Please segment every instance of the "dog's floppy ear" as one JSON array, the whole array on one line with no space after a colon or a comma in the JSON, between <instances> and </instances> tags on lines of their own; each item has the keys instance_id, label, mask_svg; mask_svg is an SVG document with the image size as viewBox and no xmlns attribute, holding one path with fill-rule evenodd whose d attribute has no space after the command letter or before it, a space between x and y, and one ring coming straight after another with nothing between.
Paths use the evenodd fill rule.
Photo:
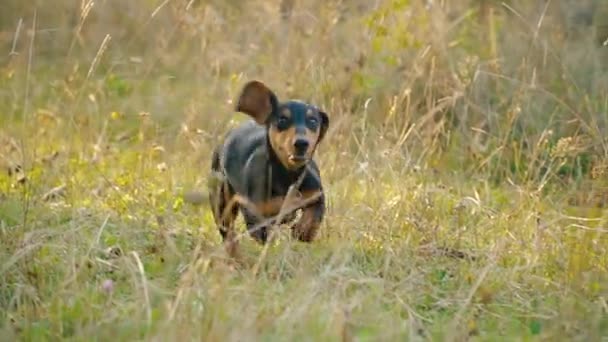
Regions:
<instances>
[{"instance_id":1,"label":"dog's floppy ear","mask_svg":"<svg viewBox=\"0 0 608 342\"><path fill-rule=\"evenodd\" d=\"M324 137L329 127L329 118L326 112L319 110L319 112L321 119L320 131L318 141L320 142Z\"/></svg>"},{"instance_id":2,"label":"dog's floppy ear","mask_svg":"<svg viewBox=\"0 0 608 342\"><path fill-rule=\"evenodd\" d=\"M250 115L258 124L265 124L268 118L277 105L277 99L274 93L261 81L254 80L245 84L239 96L235 109L240 112Z\"/></svg>"}]
</instances>

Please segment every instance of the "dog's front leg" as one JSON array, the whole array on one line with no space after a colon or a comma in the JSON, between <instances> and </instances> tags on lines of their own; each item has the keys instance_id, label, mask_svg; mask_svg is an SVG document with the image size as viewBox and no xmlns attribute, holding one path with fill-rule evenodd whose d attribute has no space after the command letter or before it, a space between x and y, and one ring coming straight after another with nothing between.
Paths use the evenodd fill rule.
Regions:
<instances>
[{"instance_id":1,"label":"dog's front leg","mask_svg":"<svg viewBox=\"0 0 608 342\"><path fill-rule=\"evenodd\" d=\"M243 215L248 233L255 241L263 245L263 244L267 243L268 239L268 225L263 222L264 218L257 217L253 214L246 210L244 210Z\"/></svg>"},{"instance_id":2,"label":"dog's front leg","mask_svg":"<svg viewBox=\"0 0 608 342\"><path fill-rule=\"evenodd\" d=\"M323 195L320 199L311 205L303 209L301 217L292 228L292 237L304 242L312 242L316 236L318 230L325 214L325 206Z\"/></svg>"}]
</instances>

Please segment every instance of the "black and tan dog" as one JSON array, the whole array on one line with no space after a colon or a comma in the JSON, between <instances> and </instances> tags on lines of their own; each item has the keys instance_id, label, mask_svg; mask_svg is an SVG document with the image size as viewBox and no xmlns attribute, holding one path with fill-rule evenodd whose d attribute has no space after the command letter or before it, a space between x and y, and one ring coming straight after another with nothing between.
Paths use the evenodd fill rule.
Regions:
<instances>
[{"instance_id":1,"label":"black and tan dog","mask_svg":"<svg viewBox=\"0 0 608 342\"><path fill-rule=\"evenodd\" d=\"M302 215L292 228L292 236L301 241L310 242L314 239L325 212L325 200L319 170L312 158L318 145L328 129L329 121L327 114L310 104L294 100L279 102L275 94L261 81L250 81L242 88L235 110L247 114L253 119L228 132L222 144L213 151L212 172L219 179L209 191L214 218L222 237L232 255L236 250L234 222L240 210L242 214L249 233L260 244L265 244L269 236L269 227L276 223L286 223L294 220L296 210L301 209Z\"/></svg>"}]
</instances>

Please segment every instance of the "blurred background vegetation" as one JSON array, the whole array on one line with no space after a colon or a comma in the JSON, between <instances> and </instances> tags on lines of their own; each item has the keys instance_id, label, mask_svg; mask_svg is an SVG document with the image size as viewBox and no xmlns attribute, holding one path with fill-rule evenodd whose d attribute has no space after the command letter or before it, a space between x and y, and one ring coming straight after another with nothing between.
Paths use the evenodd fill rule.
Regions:
<instances>
[{"instance_id":1,"label":"blurred background vegetation","mask_svg":"<svg viewBox=\"0 0 608 342\"><path fill-rule=\"evenodd\" d=\"M543 179L554 161L549 150L562 138L572 137L579 145L551 171L570 176L589 174L596 159L606 156L607 69L608 5L599 0L509 1L476 0L466 1L312 1L147 1L127 2L119 0L39 2L4 1L0 19L0 46L5 53L0 57L3 72L2 119L17 120L32 116L37 108L27 107L21 92L30 69L30 103L42 98L46 109L61 117L87 118L113 111L132 113L146 111L164 120L165 129L177 132L184 122L200 127L211 119L226 121L235 89L247 78L258 77L273 85L282 96L295 96L313 100L328 108L334 117L366 120L341 120L334 134L343 136L364 128L406 149L470 167L463 171L482 171L499 181L509 176L524 181ZM87 96L97 100L86 107L73 106ZM411 127L414 134L405 142L400 140Z\"/></svg>"}]
</instances>

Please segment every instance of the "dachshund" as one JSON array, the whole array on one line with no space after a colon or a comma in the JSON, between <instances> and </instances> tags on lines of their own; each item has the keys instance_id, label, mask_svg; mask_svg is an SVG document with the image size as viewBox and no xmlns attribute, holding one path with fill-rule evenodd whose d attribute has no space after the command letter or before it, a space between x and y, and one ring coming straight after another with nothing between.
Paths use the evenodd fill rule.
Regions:
<instances>
[{"instance_id":1,"label":"dachshund","mask_svg":"<svg viewBox=\"0 0 608 342\"><path fill-rule=\"evenodd\" d=\"M213 150L211 172L217 181L210 185L209 198L215 223L230 254L235 254L237 245L234 223L239 212L243 216L249 235L262 246L268 242L270 226L279 223L294 223L297 211L301 209L301 215L291 228L292 237L303 242L313 242L326 211L320 171L313 157L329 126L329 119L326 112L308 103L298 100L279 101L274 92L262 81L252 80L243 85L234 110L249 115L250 119L228 132L223 141ZM296 205L290 202L300 202Z\"/></svg>"}]
</instances>

